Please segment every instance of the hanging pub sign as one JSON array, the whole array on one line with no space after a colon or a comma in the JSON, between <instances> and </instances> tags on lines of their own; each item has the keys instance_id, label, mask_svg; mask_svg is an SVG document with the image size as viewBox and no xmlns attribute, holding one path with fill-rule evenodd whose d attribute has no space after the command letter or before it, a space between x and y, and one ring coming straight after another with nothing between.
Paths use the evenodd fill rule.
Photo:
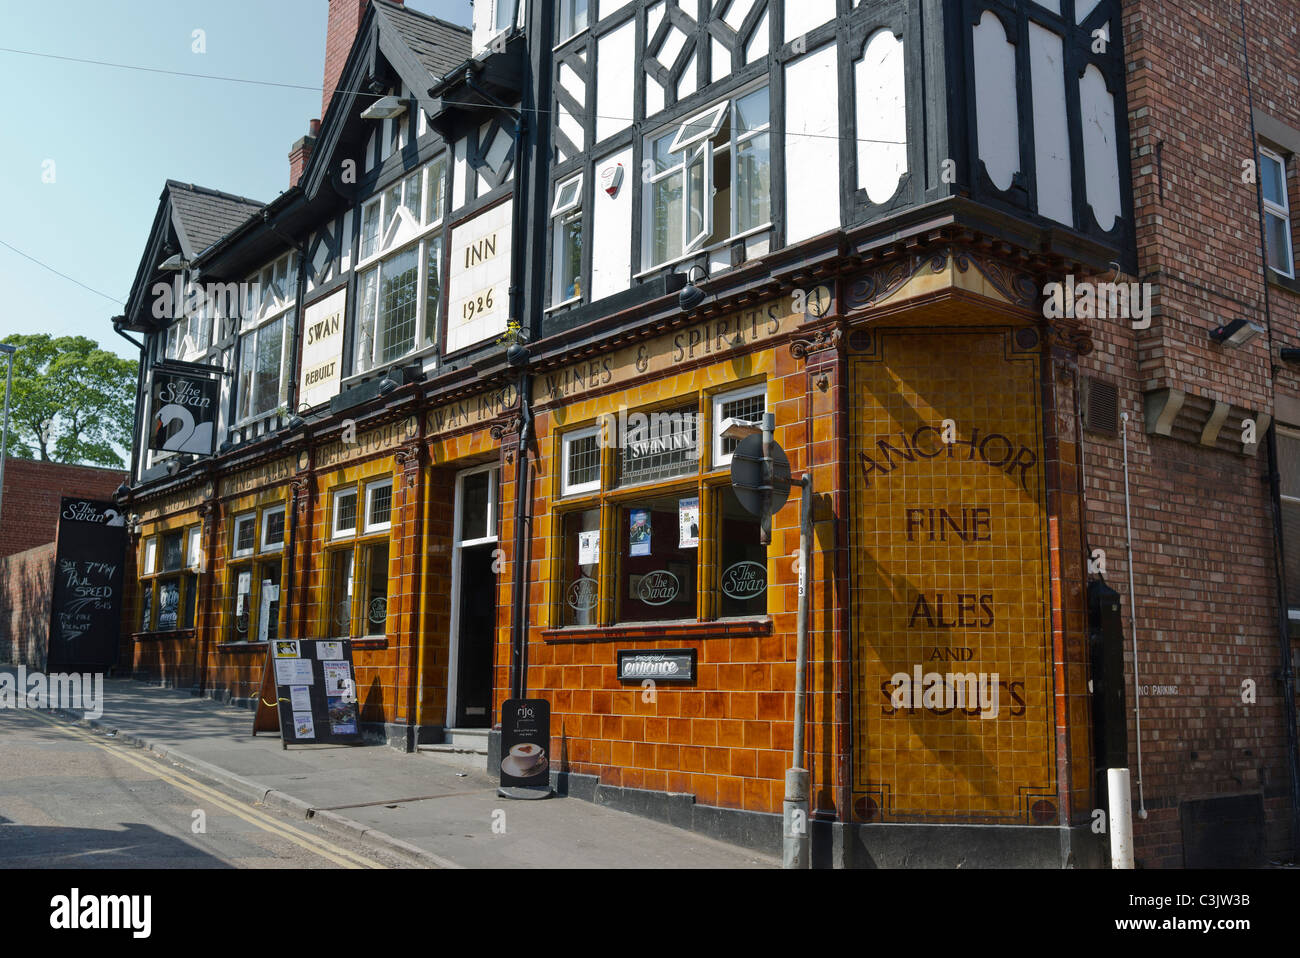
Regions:
<instances>
[{"instance_id":1,"label":"hanging pub sign","mask_svg":"<svg viewBox=\"0 0 1300 958\"><path fill-rule=\"evenodd\" d=\"M58 527L46 671L106 670L116 663L120 633L121 603L125 553L125 521L112 502L62 497Z\"/></svg>"},{"instance_id":2,"label":"hanging pub sign","mask_svg":"<svg viewBox=\"0 0 1300 958\"><path fill-rule=\"evenodd\" d=\"M501 787L549 787L550 714L548 701L541 699L511 699L503 704L501 714Z\"/></svg>"},{"instance_id":3,"label":"hanging pub sign","mask_svg":"<svg viewBox=\"0 0 1300 958\"><path fill-rule=\"evenodd\" d=\"M617 650L617 680L624 682L641 682L647 679L657 682L675 682L690 683L695 681L696 671L697 651L693 649L671 649L650 651Z\"/></svg>"},{"instance_id":4,"label":"hanging pub sign","mask_svg":"<svg viewBox=\"0 0 1300 958\"><path fill-rule=\"evenodd\" d=\"M216 381L208 377L155 370L152 375L150 449L210 456L213 451L218 402L218 389Z\"/></svg>"}]
</instances>

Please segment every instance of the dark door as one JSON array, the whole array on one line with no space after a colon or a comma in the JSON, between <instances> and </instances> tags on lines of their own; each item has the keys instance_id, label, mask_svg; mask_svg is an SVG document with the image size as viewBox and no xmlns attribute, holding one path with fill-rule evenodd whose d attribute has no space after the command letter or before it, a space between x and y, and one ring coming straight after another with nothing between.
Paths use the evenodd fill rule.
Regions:
<instances>
[{"instance_id":1,"label":"dark door","mask_svg":"<svg viewBox=\"0 0 1300 958\"><path fill-rule=\"evenodd\" d=\"M496 589L496 575L493 571L495 542L461 548L460 553L460 578L457 685L455 728L489 727L491 717Z\"/></svg>"}]
</instances>

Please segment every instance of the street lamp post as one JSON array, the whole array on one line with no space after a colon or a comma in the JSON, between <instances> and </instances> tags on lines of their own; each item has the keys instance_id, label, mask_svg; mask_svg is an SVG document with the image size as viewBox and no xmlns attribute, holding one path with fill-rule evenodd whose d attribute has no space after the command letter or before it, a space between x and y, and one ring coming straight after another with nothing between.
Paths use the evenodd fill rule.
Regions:
<instances>
[{"instance_id":1,"label":"street lamp post","mask_svg":"<svg viewBox=\"0 0 1300 958\"><path fill-rule=\"evenodd\" d=\"M9 413L12 372L13 355L18 347L0 342L0 350L6 354L7 360L7 368L3 420L3 431L0 437L0 515L2 515L3 497L3 483L5 462L7 457L7 440L9 421Z\"/></svg>"}]
</instances>

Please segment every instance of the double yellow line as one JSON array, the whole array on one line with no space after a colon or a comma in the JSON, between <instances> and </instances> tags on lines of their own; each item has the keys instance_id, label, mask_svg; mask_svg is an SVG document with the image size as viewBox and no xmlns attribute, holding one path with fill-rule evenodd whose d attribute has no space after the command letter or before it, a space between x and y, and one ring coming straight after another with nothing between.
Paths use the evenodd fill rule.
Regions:
<instances>
[{"instance_id":1,"label":"double yellow line","mask_svg":"<svg viewBox=\"0 0 1300 958\"><path fill-rule=\"evenodd\" d=\"M190 777L175 771L162 769L150 762L129 754L124 743L105 744L87 732L64 724L35 710L26 712L68 735L102 750L106 753L151 775L194 797L201 802L214 806L266 832L282 838L342 868L355 869L364 868L381 869L387 866L354 853L338 845L289 825L251 807L243 806L228 796Z\"/></svg>"}]
</instances>

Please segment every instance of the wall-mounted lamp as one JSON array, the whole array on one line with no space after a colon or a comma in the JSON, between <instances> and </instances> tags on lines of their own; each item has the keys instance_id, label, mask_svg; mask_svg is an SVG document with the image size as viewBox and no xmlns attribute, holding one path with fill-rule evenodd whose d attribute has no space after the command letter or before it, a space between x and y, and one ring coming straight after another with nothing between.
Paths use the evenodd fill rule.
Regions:
<instances>
[{"instance_id":1,"label":"wall-mounted lamp","mask_svg":"<svg viewBox=\"0 0 1300 958\"><path fill-rule=\"evenodd\" d=\"M407 102L396 96L390 95L379 98L359 114L362 119L375 120L390 119L401 115L407 111Z\"/></svg>"},{"instance_id":2,"label":"wall-mounted lamp","mask_svg":"<svg viewBox=\"0 0 1300 958\"><path fill-rule=\"evenodd\" d=\"M1228 323L1221 325L1210 332L1210 337L1216 344L1239 347L1266 330L1261 327L1244 319L1237 319Z\"/></svg>"},{"instance_id":3,"label":"wall-mounted lamp","mask_svg":"<svg viewBox=\"0 0 1300 958\"><path fill-rule=\"evenodd\" d=\"M1293 363L1300 363L1300 348L1294 347L1282 347L1280 351L1281 358L1284 362Z\"/></svg>"},{"instance_id":4,"label":"wall-mounted lamp","mask_svg":"<svg viewBox=\"0 0 1300 958\"><path fill-rule=\"evenodd\" d=\"M189 264L180 253L176 253L165 260L158 266L158 270L164 272L178 272L187 268Z\"/></svg>"},{"instance_id":5,"label":"wall-mounted lamp","mask_svg":"<svg viewBox=\"0 0 1300 958\"><path fill-rule=\"evenodd\" d=\"M708 279L708 272L701 266L691 266L688 271L686 284L679 293L679 307L685 312L691 312L705 300L706 294L694 284L693 276L696 270L700 271L701 279Z\"/></svg>"}]
</instances>

